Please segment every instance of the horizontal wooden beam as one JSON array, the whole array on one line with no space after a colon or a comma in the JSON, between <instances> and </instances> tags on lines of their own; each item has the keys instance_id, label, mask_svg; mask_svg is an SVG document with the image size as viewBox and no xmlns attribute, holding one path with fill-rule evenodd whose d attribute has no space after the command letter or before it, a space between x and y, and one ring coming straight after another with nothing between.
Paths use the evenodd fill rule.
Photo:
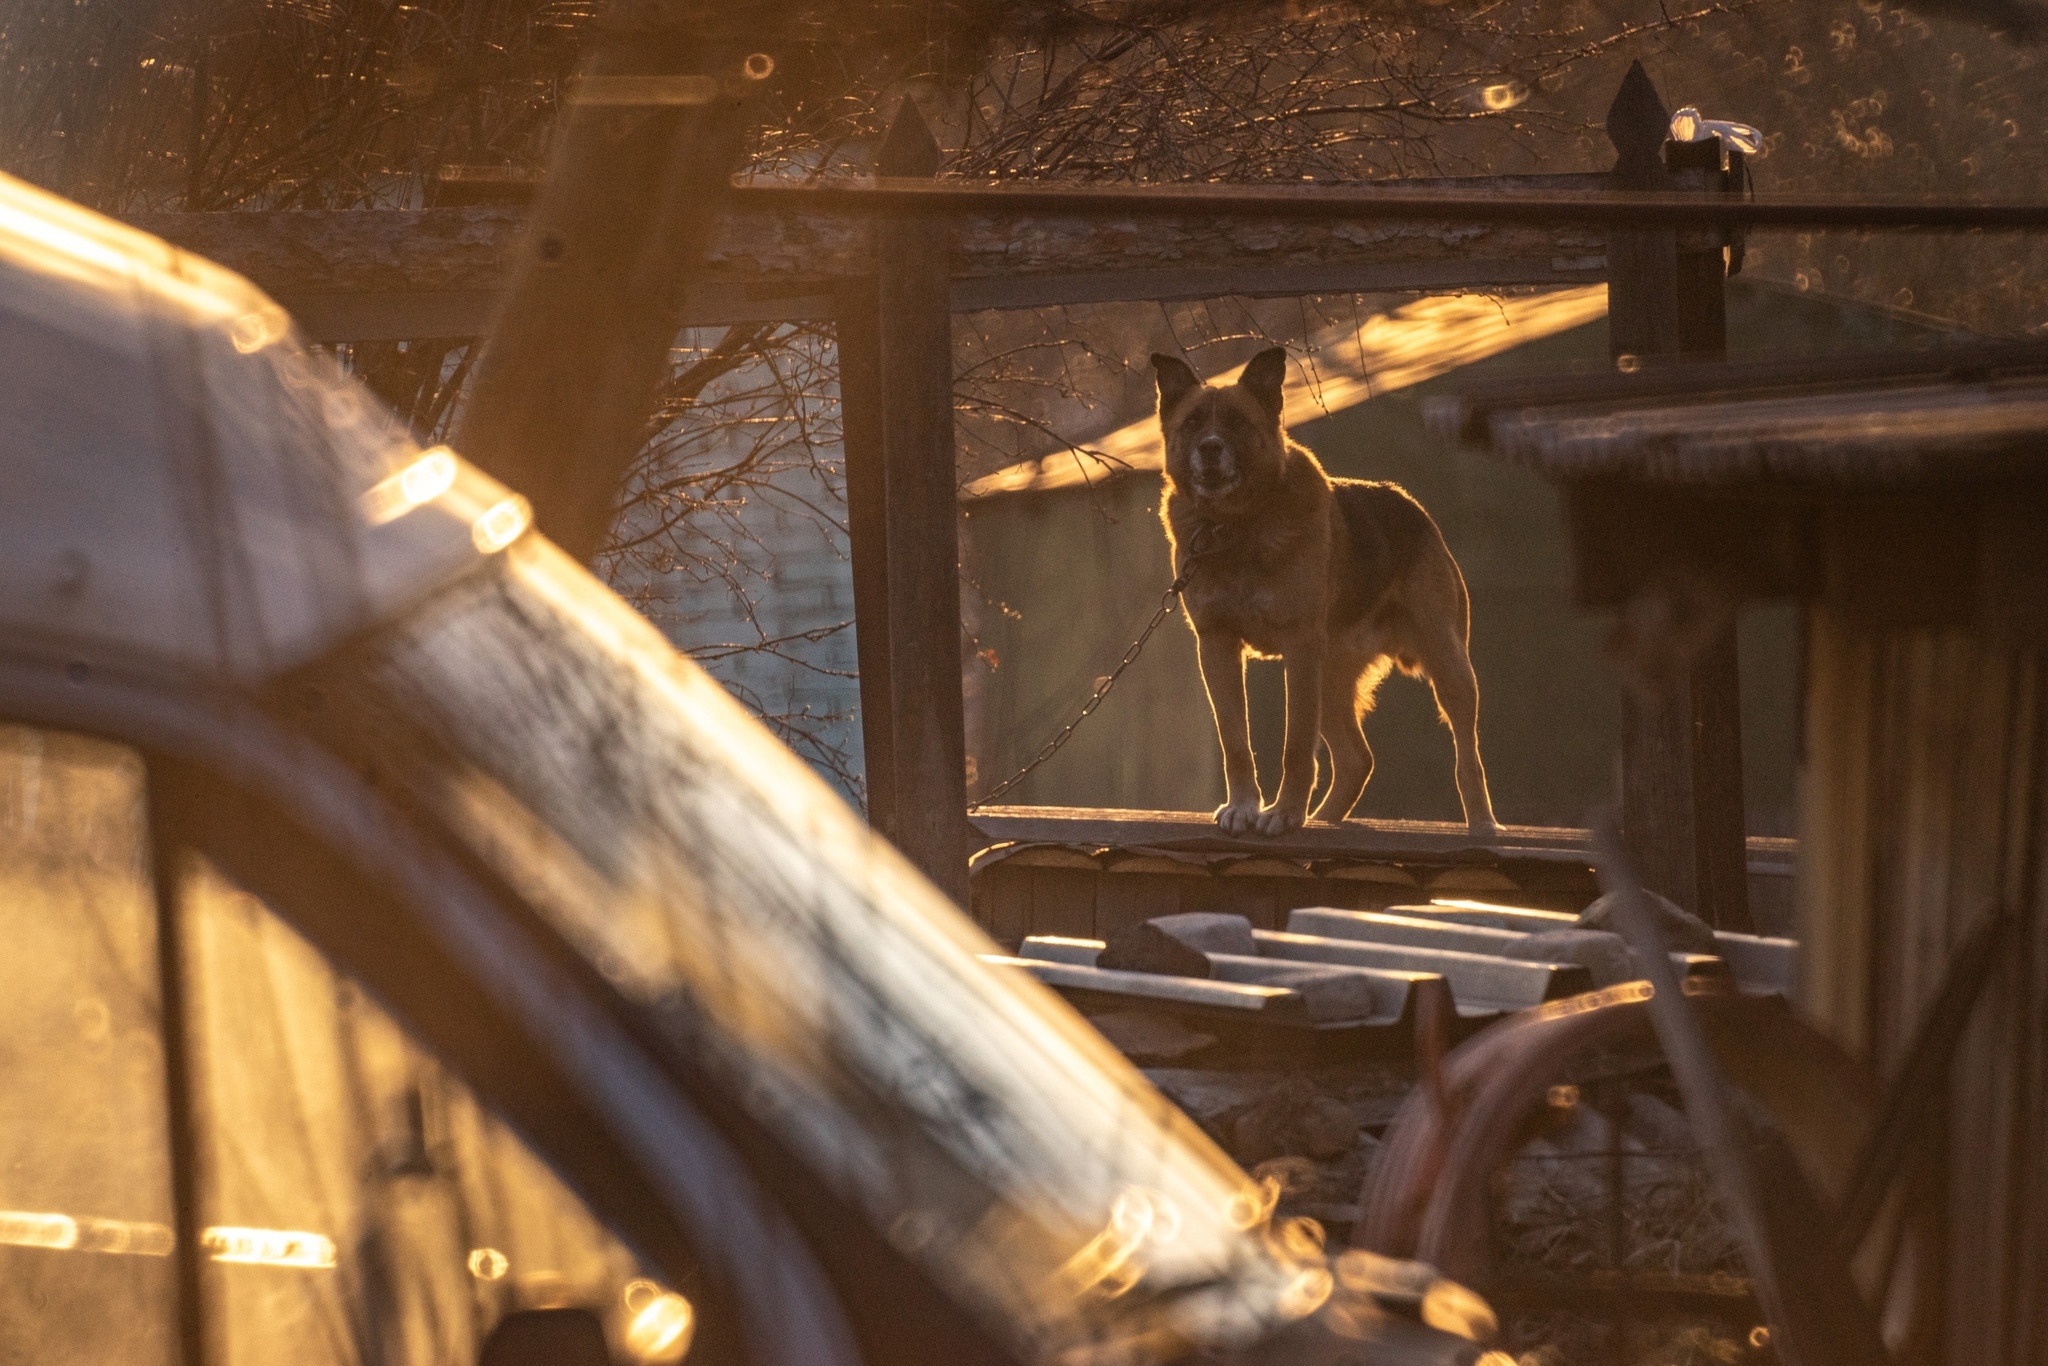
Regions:
<instances>
[{"instance_id":1,"label":"horizontal wooden beam","mask_svg":"<svg viewBox=\"0 0 2048 1366\"><path fill-rule=\"evenodd\" d=\"M487 333L498 297L495 289L292 293L288 288L267 290L289 309L306 339L322 342L354 342L473 337ZM825 282L808 282L797 292L765 290L731 281L705 283L687 290L683 321L688 327L760 322L829 320L835 316L835 300Z\"/></svg>"},{"instance_id":2,"label":"horizontal wooden beam","mask_svg":"<svg viewBox=\"0 0 2048 1366\"><path fill-rule=\"evenodd\" d=\"M1540 261L1483 259L1459 262L1351 262L1282 266L1258 266L955 278L950 292L956 313L1139 300L1166 301L1548 286L1557 287L1600 281L1606 258L1597 255ZM498 292L490 289L294 293L287 284L268 291L289 307L305 337L325 342L480 336L487 331ZM830 281L797 281L785 289L733 281L708 282L689 291L683 315L687 326L713 326L755 322L829 321L835 317L836 297Z\"/></svg>"},{"instance_id":3,"label":"horizontal wooden beam","mask_svg":"<svg viewBox=\"0 0 2048 1366\"><path fill-rule=\"evenodd\" d=\"M1583 283L1604 271L1605 237L1599 228L1414 221L1345 223L1250 216L1113 218L969 213L952 222L950 270L954 311L1145 300L1445 289ZM506 207L137 214L134 225L244 274L295 313L305 334L319 341L479 335L523 245L523 209ZM685 318L694 324L830 318L837 281L875 275L874 222L856 205L834 209L802 200L768 199L742 188L714 236L703 281L691 294ZM1472 196L1517 190L1532 180L1570 187L1607 181L1604 175L1402 183L1462 185Z\"/></svg>"},{"instance_id":4,"label":"horizontal wooden beam","mask_svg":"<svg viewBox=\"0 0 2048 1366\"><path fill-rule=\"evenodd\" d=\"M749 188L750 202L878 216L1047 218L1064 216L1092 221L1194 219L1375 223L1470 221L1496 225L1577 225L1634 231L1744 228L2033 232L2048 228L2048 202L1879 201L1788 196L1700 198L1726 171L1688 165L1649 187L1601 175L1452 178L1343 184L1264 185L1212 184L1127 187L1088 184L853 181L760 184ZM1703 144L1664 144L1700 151Z\"/></svg>"},{"instance_id":5,"label":"horizontal wooden beam","mask_svg":"<svg viewBox=\"0 0 2048 1366\"><path fill-rule=\"evenodd\" d=\"M1142 300L1163 302L1231 297L1260 298L1340 294L1546 286L1559 287L1603 280L1606 256L1597 251L1590 254L1537 259L1480 257L1428 261L1374 260L1228 266L954 278L952 294L955 312Z\"/></svg>"}]
</instances>

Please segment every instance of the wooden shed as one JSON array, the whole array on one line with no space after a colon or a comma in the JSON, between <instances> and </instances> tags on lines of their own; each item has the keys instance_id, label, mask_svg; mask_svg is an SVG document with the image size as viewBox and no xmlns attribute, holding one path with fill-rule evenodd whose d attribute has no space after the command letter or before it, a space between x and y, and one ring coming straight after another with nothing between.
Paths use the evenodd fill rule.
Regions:
<instances>
[{"instance_id":1,"label":"wooden shed","mask_svg":"<svg viewBox=\"0 0 2048 1366\"><path fill-rule=\"evenodd\" d=\"M1474 388L1437 409L1437 421L1562 486L1580 602L1616 609L1640 665L1664 649L1678 659L1742 603L1775 598L1802 602L1805 616L1796 933L1804 944L1799 1005L1892 1084L1899 1139L1898 1183L1933 1182L1943 1213L1938 1249L1946 1295L1938 1340L1920 1344L1948 1362L2035 1364L2048 1352L2048 946L2039 871L2047 846L2042 649L2048 634L2048 348L1967 346L1913 356L1786 365L1699 365L1571 383Z\"/></svg>"}]
</instances>

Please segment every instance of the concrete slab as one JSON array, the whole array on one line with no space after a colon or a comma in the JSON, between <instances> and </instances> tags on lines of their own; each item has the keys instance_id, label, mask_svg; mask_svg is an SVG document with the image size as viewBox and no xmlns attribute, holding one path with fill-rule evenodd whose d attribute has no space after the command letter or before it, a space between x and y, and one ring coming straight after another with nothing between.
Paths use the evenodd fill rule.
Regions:
<instances>
[{"instance_id":1,"label":"concrete slab","mask_svg":"<svg viewBox=\"0 0 2048 1366\"><path fill-rule=\"evenodd\" d=\"M1513 961L1488 954L1276 931L1260 931L1255 935L1263 957L1439 974L1449 982L1461 1016L1469 1017L1523 1009L1590 989L1590 974L1581 966Z\"/></svg>"}]
</instances>

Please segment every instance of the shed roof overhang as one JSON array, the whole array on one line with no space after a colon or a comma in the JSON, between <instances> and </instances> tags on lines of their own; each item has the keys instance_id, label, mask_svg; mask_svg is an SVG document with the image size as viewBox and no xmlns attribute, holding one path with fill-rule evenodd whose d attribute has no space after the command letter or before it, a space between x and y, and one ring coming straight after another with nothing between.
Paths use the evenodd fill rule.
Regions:
<instances>
[{"instance_id":1,"label":"shed roof overhang","mask_svg":"<svg viewBox=\"0 0 2048 1366\"><path fill-rule=\"evenodd\" d=\"M1578 598L1588 606L1619 606L1660 584L1683 578L1736 601L1786 597L1821 600L1853 619L1898 626L1968 626L2033 642L2048 640L2048 542L2038 532L2048 511L2048 348L2030 344L1946 347L1922 353L1778 364L1695 365L1645 373L1473 387L1434 406L1429 415L1435 432L1475 442L1564 486Z\"/></svg>"}]
</instances>

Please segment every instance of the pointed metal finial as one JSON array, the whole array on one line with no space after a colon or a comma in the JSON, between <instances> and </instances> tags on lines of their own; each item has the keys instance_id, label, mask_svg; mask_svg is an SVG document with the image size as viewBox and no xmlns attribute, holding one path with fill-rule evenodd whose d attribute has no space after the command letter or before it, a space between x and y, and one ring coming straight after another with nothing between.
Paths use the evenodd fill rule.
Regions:
<instances>
[{"instance_id":1,"label":"pointed metal finial","mask_svg":"<svg viewBox=\"0 0 2048 1366\"><path fill-rule=\"evenodd\" d=\"M877 170L881 175L928 178L936 175L941 155L935 137L913 98L906 94L900 101L888 132L877 153Z\"/></svg>"},{"instance_id":2,"label":"pointed metal finial","mask_svg":"<svg viewBox=\"0 0 2048 1366\"><path fill-rule=\"evenodd\" d=\"M1656 179L1662 167L1662 148L1669 134L1670 116L1640 60L1632 63L1607 114L1605 130L1619 157L1614 171L1625 181L1648 181Z\"/></svg>"}]
</instances>

